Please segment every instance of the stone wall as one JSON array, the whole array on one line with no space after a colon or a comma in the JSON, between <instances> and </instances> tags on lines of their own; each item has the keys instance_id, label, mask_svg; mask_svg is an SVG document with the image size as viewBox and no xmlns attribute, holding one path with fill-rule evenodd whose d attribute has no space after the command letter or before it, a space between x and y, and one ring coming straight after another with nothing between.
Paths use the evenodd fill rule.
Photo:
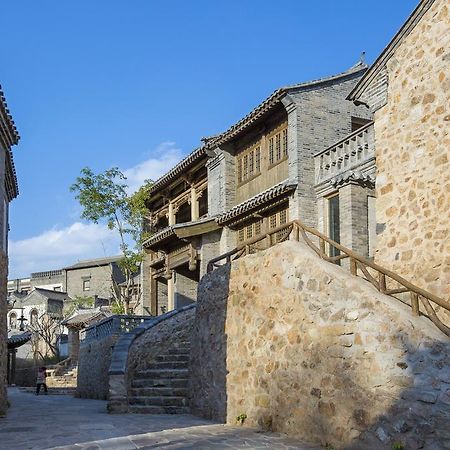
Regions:
<instances>
[{"instance_id":1,"label":"stone wall","mask_svg":"<svg viewBox=\"0 0 450 450\"><path fill-rule=\"evenodd\" d=\"M77 385L76 396L82 398L102 399L104 400L108 399L109 389L109 371L112 353L114 347L119 335L111 335L100 339L81 343L79 352Z\"/></svg>"},{"instance_id":2,"label":"stone wall","mask_svg":"<svg viewBox=\"0 0 450 450\"><path fill-rule=\"evenodd\" d=\"M7 318L6 320L7 312L7 306L6 302L7 292L7 281L8 261L6 256L0 249L0 416L6 415L7 405L7 394L6 390L7 380Z\"/></svg>"},{"instance_id":3,"label":"stone wall","mask_svg":"<svg viewBox=\"0 0 450 450\"><path fill-rule=\"evenodd\" d=\"M245 424L283 432L324 445L328 443L335 448L391 449L395 442L402 442L406 448L420 448L425 441L430 448L442 448L450 443L449 425L450 385L450 339L445 336L425 317L414 317L409 308L393 298L380 294L368 282L352 276L342 268L319 259L305 244L289 241L278 245L264 252L242 258L205 276L200 282L191 361L192 392L191 403L194 414L235 424L237 415L247 414Z\"/></svg>"},{"instance_id":4,"label":"stone wall","mask_svg":"<svg viewBox=\"0 0 450 450\"><path fill-rule=\"evenodd\" d=\"M387 104L375 112L376 155L378 172L376 187L377 200L376 204L378 228L376 261L396 271L409 280L443 298L450 298L450 247L449 243L450 179L449 129L450 117L450 17L448 0L436 0L409 35L405 37L387 63L386 70L388 75L387 94Z\"/></svg>"}]
</instances>

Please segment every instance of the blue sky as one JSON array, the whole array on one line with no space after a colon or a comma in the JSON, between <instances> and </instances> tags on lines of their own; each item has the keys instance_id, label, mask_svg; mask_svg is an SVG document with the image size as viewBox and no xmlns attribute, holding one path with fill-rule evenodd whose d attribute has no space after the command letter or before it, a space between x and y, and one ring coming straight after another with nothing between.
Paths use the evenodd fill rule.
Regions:
<instances>
[{"instance_id":1,"label":"blue sky","mask_svg":"<svg viewBox=\"0 0 450 450\"><path fill-rule=\"evenodd\" d=\"M26 276L32 271L49 270L88 257L98 257L117 252L117 242L104 227L89 225L79 220L80 209L68 189L83 166L91 166L96 172L116 165L130 174L130 183L137 185L142 179L158 177L179 159L198 145L201 137L221 132L244 115L278 87L341 72L355 63L364 50L370 64L390 40L416 5L418 0L389 1L325 0L318 2L295 0L264 1L250 0L203 1L99 0L58 1L54 0L23 0L2 3L0 80L21 137L19 145L13 150L19 180L20 196L11 204L10 231L10 277Z\"/></svg>"}]
</instances>

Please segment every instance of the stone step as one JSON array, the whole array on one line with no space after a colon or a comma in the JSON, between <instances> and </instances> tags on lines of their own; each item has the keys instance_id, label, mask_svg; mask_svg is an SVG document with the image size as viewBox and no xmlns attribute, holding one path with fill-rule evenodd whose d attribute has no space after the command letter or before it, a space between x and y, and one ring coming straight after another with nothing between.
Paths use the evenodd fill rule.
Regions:
<instances>
[{"instance_id":1,"label":"stone step","mask_svg":"<svg viewBox=\"0 0 450 450\"><path fill-rule=\"evenodd\" d=\"M162 354L164 355L159 355L156 357L156 361L162 361L160 362L171 361L184 361L188 362L189 360L189 354Z\"/></svg>"},{"instance_id":2,"label":"stone step","mask_svg":"<svg viewBox=\"0 0 450 450\"><path fill-rule=\"evenodd\" d=\"M129 397L129 403L132 404L151 406L177 406L181 407L189 405L189 399L183 396L150 396L152 397L144 396L136 396L134 397Z\"/></svg>"},{"instance_id":3,"label":"stone step","mask_svg":"<svg viewBox=\"0 0 450 450\"><path fill-rule=\"evenodd\" d=\"M145 414L190 414L190 408L186 406L158 406L136 405L130 405L128 410L132 413Z\"/></svg>"},{"instance_id":4,"label":"stone step","mask_svg":"<svg viewBox=\"0 0 450 450\"><path fill-rule=\"evenodd\" d=\"M189 355L190 353L190 347L174 347L172 348L167 350L166 353L167 354L173 355L174 354L182 354Z\"/></svg>"},{"instance_id":5,"label":"stone step","mask_svg":"<svg viewBox=\"0 0 450 450\"><path fill-rule=\"evenodd\" d=\"M132 397L139 397L143 396L152 397L156 396L157 397L165 396L169 397L173 396L178 397L187 397L188 393L188 389L183 387L184 388L170 387L144 387L140 388L131 388L131 393L130 391Z\"/></svg>"},{"instance_id":6,"label":"stone step","mask_svg":"<svg viewBox=\"0 0 450 450\"><path fill-rule=\"evenodd\" d=\"M148 364L146 370L150 370L169 369L188 369L188 362L184 361L159 361L152 363Z\"/></svg>"},{"instance_id":7,"label":"stone step","mask_svg":"<svg viewBox=\"0 0 450 450\"><path fill-rule=\"evenodd\" d=\"M188 378L159 378L157 379L134 379L131 384L131 388L154 388L158 387L177 388L188 388L188 382L189 382Z\"/></svg>"},{"instance_id":8,"label":"stone step","mask_svg":"<svg viewBox=\"0 0 450 450\"><path fill-rule=\"evenodd\" d=\"M143 370L136 373L135 378L136 380L141 379L169 378L182 378L184 379L189 378L189 369L185 368L181 369L153 369Z\"/></svg>"}]
</instances>

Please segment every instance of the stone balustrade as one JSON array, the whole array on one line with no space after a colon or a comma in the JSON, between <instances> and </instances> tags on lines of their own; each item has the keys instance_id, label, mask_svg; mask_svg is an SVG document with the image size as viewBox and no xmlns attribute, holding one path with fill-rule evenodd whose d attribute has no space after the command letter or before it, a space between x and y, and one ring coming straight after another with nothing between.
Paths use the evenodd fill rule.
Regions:
<instances>
[{"instance_id":1,"label":"stone balustrade","mask_svg":"<svg viewBox=\"0 0 450 450\"><path fill-rule=\"evenodd\" d=\"M330 147L315 155L315 179L316 185L324 182L341 175L348 171L357 170L364 172L368 172L375 168L375 156L374 133L373 121L355 131Z\"/></svg>"},{"instance_id":2,"label":"stone balustrade","mask_svg":"<svg viewBox=\"0 0 450 450\"><path fill-rule=\"evenodd\" d=\"M136 327L143 323L154 319L150 316L122 315L114 315L103 320L85 329L80 332L80 340L82 344L94 340L102 339L107 336L120 334L130 332Z\"/></svg>"}]
</instances>

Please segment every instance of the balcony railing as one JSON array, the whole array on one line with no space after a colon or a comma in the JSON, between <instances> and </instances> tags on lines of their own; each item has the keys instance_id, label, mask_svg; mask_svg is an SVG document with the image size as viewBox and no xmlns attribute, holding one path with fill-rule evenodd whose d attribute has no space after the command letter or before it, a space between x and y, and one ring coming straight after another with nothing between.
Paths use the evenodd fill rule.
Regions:
<instances>
[{"instance_id":1,"label":"balcony railing","mask_svg":"<svg viewBox=\"0 0 450 450\"><path fill-rule=\"evenodd\" d=\"M344 138L332 146L322 151L315 155L315 175L316 185L351 170L356 170L369 171L375 167L375 157L374 134L373 122L372 121Z\"/></svg>"},{"instance_id":2,"label":"balcony railing","mask_svg":"<svg viewBox=\"0 0 450 450\"><path fill-rule=\"evenodd\" d=\"M155 317L148 316L114 315L103 320L85 329L80 332L80 341L86 342L103 338L112 335L116 335L132 331L136 327L145 322L151 321Z\"/></svg>"}]
</instances>

